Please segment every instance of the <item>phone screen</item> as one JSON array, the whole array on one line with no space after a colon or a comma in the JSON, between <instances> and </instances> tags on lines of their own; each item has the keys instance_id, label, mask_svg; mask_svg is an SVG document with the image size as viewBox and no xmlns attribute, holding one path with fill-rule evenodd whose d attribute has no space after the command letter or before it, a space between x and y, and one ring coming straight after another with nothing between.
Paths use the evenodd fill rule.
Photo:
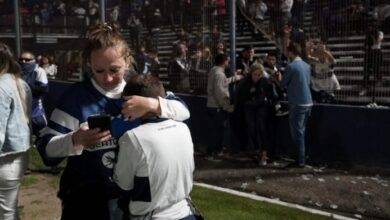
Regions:
<instances>
[{"instance_id":1,"label":"phone screen","mask_svg":"<svg viewBox=\"0 0 390 220\"><path fill-rule=\"evenodd\" d=\"M88 117L88 123L89 129L101 128L100 129L100 131L107 131L107 130L111 131L111 119L109 115L93 115Z\"/></svg>"}]
</instances>

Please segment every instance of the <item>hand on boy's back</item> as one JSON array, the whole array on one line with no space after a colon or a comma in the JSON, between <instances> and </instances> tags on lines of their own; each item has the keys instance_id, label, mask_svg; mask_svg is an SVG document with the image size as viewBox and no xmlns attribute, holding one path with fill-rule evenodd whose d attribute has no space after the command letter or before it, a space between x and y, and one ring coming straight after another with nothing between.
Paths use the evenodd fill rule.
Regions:
<instances>
[{"instance_id":1,"label":"hand on boy's back","mask_svg":"<svg viewBox=\"0 0 390 220\"><path fill-rule=\"evenodd\" d=\"M158 99L144 97L138 96L127 96L123 98L125 99L125 101L122 107L122 111L120 112L124 115L123 116L131 120L134 120L143 116L147 114L148 113L153 113L157 115L160 115L160 107Z\"/></svg>"},{"instance_id":2,"label":"hand on boy's back","mask_svg":"<svg viewBox=\"0 0 390 220\"><path fill-rule=\"evenodd\" d=\"M89 129L88 126L81 126L77 131L72 134L72 138L73 144L76 148L77 147L81 146L87 148L92 147L102 142L110 140L111 136L110 131L102 131L98 128L93 129Z\"/></svg>"}]
</instances>

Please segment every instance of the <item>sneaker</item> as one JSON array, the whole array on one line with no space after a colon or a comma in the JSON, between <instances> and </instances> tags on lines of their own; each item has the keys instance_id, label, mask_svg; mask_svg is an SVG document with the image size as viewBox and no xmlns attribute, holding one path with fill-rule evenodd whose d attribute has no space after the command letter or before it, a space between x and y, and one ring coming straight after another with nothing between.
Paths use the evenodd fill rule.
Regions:
<instances>
[{"instance_id":1,"label":"sneaker","mask_svg":"<svg viewBox=\"0 0 390 220\"><path fill-rule=\"evenodd\" d=\"M280 109L276 112L276 114L274 115L281 117L279 116L284 116L289 114L289 111L284 111Z\"/></svg>"}]
</instances>

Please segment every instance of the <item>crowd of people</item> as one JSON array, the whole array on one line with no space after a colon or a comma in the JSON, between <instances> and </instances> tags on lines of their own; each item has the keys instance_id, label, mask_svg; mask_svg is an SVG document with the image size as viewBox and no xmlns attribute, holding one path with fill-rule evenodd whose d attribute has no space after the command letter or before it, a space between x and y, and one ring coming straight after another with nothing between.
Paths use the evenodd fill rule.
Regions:
<instances>
[{"instance_id":1,"label":"crowd of people","mask_svg":"<svg viewBox=\"0 0 390 220\"><path fill-rule=\"evenodd\" d=\"M189 197L192 188L194 165L193 146L189 129L182 121L189 118L189 111L182 101L171 93L166 93L159 79L151 74L135 74L128 71L132 60L129 47L117 28L113 25L99 24L90 27L84 51L84 62L90 66L89 78L82 82L75 84L65 92L48 119L36 120L36 113L43 113L41 97L47 90L47 79L44 71L36 62L36 57L30 52L24 51L17 60L6 44L0 44L0 88L2 102L0 108L2 134L0 140L0 219L17 219L17 197L21 179L27 166L27 151L31 146L31 134L36 136L35 144L46 165L54 166L67 158L66 168L62 174L58 196L62 203L62 212L61 219L142 219L149 218L194 220L196 213ZM91 116L107 117L109 124L108 128L100 124L93 128Z\"/></svg>"}]
</instances>

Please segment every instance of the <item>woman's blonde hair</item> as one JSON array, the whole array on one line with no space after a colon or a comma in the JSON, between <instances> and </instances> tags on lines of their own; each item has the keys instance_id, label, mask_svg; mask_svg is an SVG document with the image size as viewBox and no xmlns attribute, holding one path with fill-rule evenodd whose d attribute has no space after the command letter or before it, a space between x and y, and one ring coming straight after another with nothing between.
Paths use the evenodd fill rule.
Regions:
<instances>
[{"instance_id":1,"label":"woman's blonde hair","mask_svg":"<svg viewBox=\"0 0 390 220\"><path fill-rule=\"evenodd\" d=\"M83 52L83 59L86 64L90 62L91 53L96 50L109 48L112 47L117 47L118 51L124 58L126 62L130 64L131 55L131 51L126 41L122 35L119 31L117 26L113 24L104 23L100 23L90 27L87 33L87 40L86 45Z\"/></svg>"},{"instance_id":2,"label":"woman's blonde hair","mask_svg":"<svg viewBox=\"0 0 390 220\"><path fill-rule=\"evenodd\" d=\"M29 122L30 117L29 116L29 109L27 105L27 94L20 81L21 81L21 70L20 66L16 61L14 58L13 54L10 49L6 44L2 43L0 43L0 74L9 73L13 75L15 80L21 102L27 122Z\"/></svg>"},{"instance_id":3,"label":"woman's blonde hair","mask_svg":"<svg viewBox=\"0 0 390 220\"><path fill-rule=\"evenodd\" d=\"M253 63L255 64L252 64L249 70L249 74L251 74L256 71L259 70L260 70L263 75L264 70L264 66L263 65L258 63Z\"/></svg>"}]
</instances>

